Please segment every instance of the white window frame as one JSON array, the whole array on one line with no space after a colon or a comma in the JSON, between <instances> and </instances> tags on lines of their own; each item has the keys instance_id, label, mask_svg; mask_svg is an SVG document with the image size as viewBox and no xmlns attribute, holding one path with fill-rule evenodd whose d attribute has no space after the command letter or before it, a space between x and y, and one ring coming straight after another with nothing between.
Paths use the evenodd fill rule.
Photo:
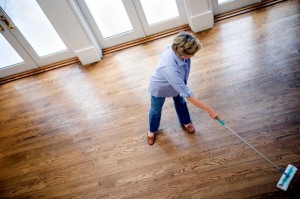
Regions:
<instances>
[{"instance_id":1,"label":"white window frame","mask_svg":"<svg viewBox=\"0 0 300 199\"><path fill-rule=\"evenodd\" d=\"M216 15L231 11L237 9L259 2L261 2L261 0L228 0L228 1L221 4L218 4L218 0L211 0L213 12L214 15Z\"/></svg>"}]
</instances>

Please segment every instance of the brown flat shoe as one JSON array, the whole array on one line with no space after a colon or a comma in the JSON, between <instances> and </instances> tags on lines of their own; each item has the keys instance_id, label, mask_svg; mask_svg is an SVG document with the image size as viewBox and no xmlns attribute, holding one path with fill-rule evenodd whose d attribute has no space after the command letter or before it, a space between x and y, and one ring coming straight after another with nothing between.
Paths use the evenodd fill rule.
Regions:
<instances>
[{"instance_id":1,"label":"brown flat shoe","mask_svg":"<svg viewBox=\"0 0 300 199\"><path fill-rule=\"evenodd\" d=\"M190 134L194 134L195 130L195 129L192 123L190 123L186 125L182 125L182 128Z\"/></svg>"},{"instance_id":2,"label":"brown flat shoe","mask_svg":"<svg viewBox=\"0 0 300 199\"><path fill-rule=\"evenodd\" d=\"M153 145L155 141L155 133L154 136L150 137L152 136L148 136L148 131L147 133L147 141L149 145Z\"/></svg>"}]
</instances>

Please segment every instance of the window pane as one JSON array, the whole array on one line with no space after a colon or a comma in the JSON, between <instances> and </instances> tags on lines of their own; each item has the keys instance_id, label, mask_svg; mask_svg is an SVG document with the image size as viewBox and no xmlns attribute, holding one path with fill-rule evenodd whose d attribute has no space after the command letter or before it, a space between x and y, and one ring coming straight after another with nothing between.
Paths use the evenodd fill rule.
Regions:
<instances>
[{"instance_id":1,"label":"window pane","mask_svg":"<svg viewBox=\"0 0 300 199\"><path fill-rule=\"evenodd\" d=\"M1 48L0 55L0 69L3 68L13 65L23 62L23 60L19 55L14 49L3 36L4 35L0 34L0 44Z\"/></svg>"},{"instance_id":2,"label":"window pane","mask_svg":"<svg viewBox=\"0 0 300 199\"><path fill-rule=\"evenodd\" d=\"M169 19L174 18L179 16L177 5L175 0L140 0L142 7L149 25L150 25L164 21Z\"/></svg>"},{"instance_id":3,"label":"window pane","mask_svg":"<svg viewBox=\"0 0 300 199\"><path fill-rule=\"evenodd\" d=\"M5 1L6 3L3 8L13 22L21 32L28 42L40 57L62 51L67 49L63 42L57 33L44 13L35 0L8 0L10 1Z\"/></svg>"},{"instance_id":4,"label":"window pane","mask_svg":"<svg viewBox=\"0 0 300 199\"><path fill-rule=\"evenodd\" d=\"M124 6L121 0L85 0L86 3L99 29L103 37L106 38L110 37L127 32L132 31L133 29L131 23L127 14Z\"/></svg>"}]
</instances>

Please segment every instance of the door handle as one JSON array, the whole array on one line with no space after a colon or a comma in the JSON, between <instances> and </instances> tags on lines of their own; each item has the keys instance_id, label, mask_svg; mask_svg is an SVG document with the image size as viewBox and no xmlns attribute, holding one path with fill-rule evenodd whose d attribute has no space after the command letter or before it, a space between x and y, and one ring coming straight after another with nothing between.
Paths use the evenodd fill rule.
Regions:
<instances>
[{"instance_id":1,"label":"door handle","mask_svg":"<svg viewBox=\"0 0 300 199\"><path fill-rule=\"evenodd\" d=\"M2 20L9 29L13 29L14 26L10 24L10 23L6 18L6 17L2 15L0 16L1 22Z\"/></svg>"},{"instance_id":2,"label":"door handle","mask_svg":"<svg viewBox=\"0 0 300 199\"><path fill-rule=\"evenodd\" d=\"M5 31L5 30L0 24L0 31Z\"/></svg>"}]
</instances>

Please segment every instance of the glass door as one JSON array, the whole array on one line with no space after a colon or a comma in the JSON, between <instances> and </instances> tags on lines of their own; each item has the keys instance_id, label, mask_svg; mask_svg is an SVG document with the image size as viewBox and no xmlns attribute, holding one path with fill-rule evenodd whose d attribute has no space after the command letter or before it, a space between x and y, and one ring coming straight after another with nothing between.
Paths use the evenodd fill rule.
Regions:
<instances>
[{"instance_id":1,"label":"glass door","mask_svg":"<svg viewBox=\"0 0 300 199\"><path fill-rule=\"evenodd\" d=\"M185 12L184 6L182 0L111 0L107 1L91 0L77 0L77 4L78 4L89 25L93 31L102 48L105 48L143 37L186 24L188 23Z\"/></svg>"},{"instance_id":2,"label":"glass door","mask_svg":"<svg viewBox=\"0 0 300 199\"><path fill-rule=\"evenodd\" d=\"M37 66L34 61L33 61L29 55L20 44L14 37L8 29L7 25L4 21L0 21L0 44L1 48L0 53L0 78L32 69L37 68ZM9 26L10 28L14 28L11 26ZM1 12L0 15L1 17Z\"/></svg>"},{"instance_id":3,"label":"glass door","mask_svg":"<svg viewBox=\"0 0 300 199\"><path fill-rule=\"evenodd\" d=\"M184 7L184 2L181 0L134 0L135 6L139 17L146 35L150 35L166 30L180 26L188 23L186 13Z\"/></svg>"},{"instance_id":4,"label":"glass door","mask_svg":"<svg viewBox=\"0 0 300 199\"><path fill-rule=\"evenodd\" d=\"M227 12L253 4L262 1L260 0L212 0L212 7L214 15L221 14Z\"/></svg>"},{"instance_id":5,"label":"glass door","mask_svg":"<svg viewBox=\"0 0 300 199\"><path fill-rule=\"evenodd\" d=\"M0 0L0 14L2 22L7 26L9 31L16 39L30 56L38 66L42 66L66 59L74 57L74 53L69 50L60 37L42 10L36 1L37 0ZM13 46L14 49L19 47ZM8 27L9 23L10 27Z\"/></svg>"},{"instance_id":6,"label":"glass door","mask_svg":"<svg viewBox=\"0 0 300 199\"><path fill-rule=\"evenodd\" d=\"M130 0L111 0L107 1L101 0L77 0L77 3L80 7L88 23L95 35L102 48L106 48L112 46L129 41L139 38L144 36L144 33L140 25L139 20L132 1Z\"/></svg>"}]
</instances>

